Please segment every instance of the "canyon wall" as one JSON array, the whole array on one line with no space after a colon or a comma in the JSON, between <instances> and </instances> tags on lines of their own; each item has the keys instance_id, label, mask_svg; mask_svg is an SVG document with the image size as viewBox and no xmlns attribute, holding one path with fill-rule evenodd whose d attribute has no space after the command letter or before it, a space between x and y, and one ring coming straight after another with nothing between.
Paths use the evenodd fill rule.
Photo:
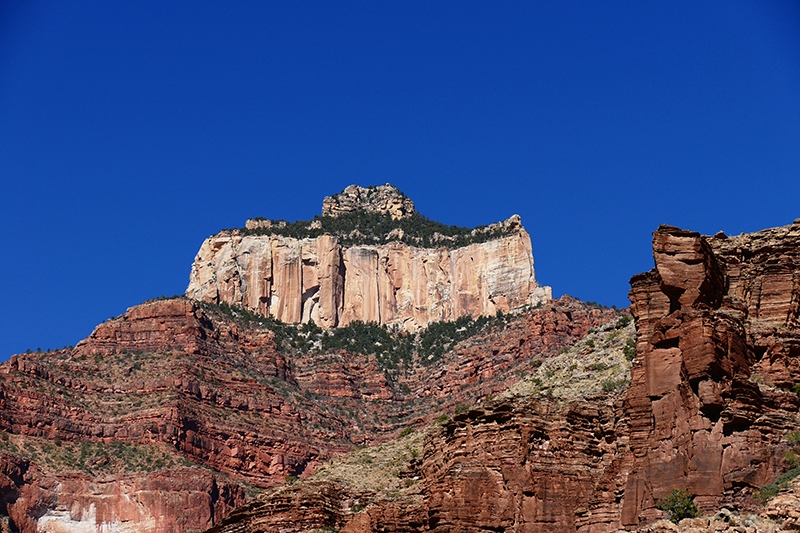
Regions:
<instances>
[{"instance_id":1,"label":"canyon wall","mask_svg":"<svg viewBox=\"0 0 800 533\"><path fill-rule=\"evenodd\" d=\"M106 533L199 533L214 525L234 507L244 503L245 495L240 487L201 468L173 468L157 472L122 475L108 475L98 479L79 473L55 475L42 472L38 465L14 455L0 452L0 491L3 495L0 511L11 518L18 532L27 533L101 532Z\"/></svg>"},{"instance_id":2,"label":"canyon wall","mask_svg":"<svg viewBox=\"0 0 800 533\"><path fill-rule=\"evenodd\" d=\"M631 430L630 443L633 462L627 481L621 519L623 525L633 526L661 515L654 505L674 488L684 488L696 496L701 509L712 509L721 505L753 506L752 493L790 467L783 455L788 449L784 435L800 426L797 412L800 402L796 393L800 378L800 223L731 238L721 233L713 237L662 225L653 237L654 270L631 278L631 311L636 318L638 331L637 364L633 366L631 387L625 402Z\"/></svg>"},{"instance_id":3,"label":"canyon wall","mask_svg":"<svg viewBox=\"0 0 800 533\"><path fill-rule=\"evenodd\" d=\"M671 523L657 522L666 516L656 505L674 489L688 490L703 513L714 513L722 507L748 514L763 508L755 493L797 464L788 434L800 427L800 219L797 224L734 237L718 234L711 237L665 225L652 234L655 269L631 278L631 310L637 325L636 351L628 390L565 401L543 395L503 399L473 406L429 430L407 493L374 502L342 484L332 511L315 527L334 526L347 533L488 531L598 533L617 531L678 531ZM287 499L267 494L257 504L215 528L214 532L270 531L259 524L281 522L284 531L301 531L292 517L315 506L311 485L301 510L280 503ZM795 504L776 514L793 531L799 511ZM757 531L715 520L714 531ZM707 518L688 531L710 530ZM485 347L486 358L498 355ZM369 504L353 506L353 499ZM778 524L767 531L783 531Z\"/></svg>"},{"instance_id":4,"label":"canyon wall","mask_svg":"<svg viewBox=\"0 0 800 533\"><path fill-rule=\"evenodd\" d=\"M500 392L520 379L519 369L543 352L556 352L588 331L618 316L617 311L597 309L565 296L531 311L496 321L498 325L455 345L441 360L409 368L391 380L372 355L334 351L277 350L275 332L254 321L234 318L213 307L183 298L152 301L131 308L123 315L104 322L73 349L15 355L0 367L0 515L7 514L21 533L73 531L171 533L201 531L219 522L232 508L245 502L241 482L261 488L283 483L289 476L308 477L318 465L359 445L370 445L390 439L410 424L425 424L457 403Z\"/></svg>"},{"instance_id":5,"label":"canyon wall","mask_svg":"<svg viewBox=\"0 0 800 533\"><path fill-rule=\"evenodd\" d=\"M397 242L383 244L342 247L334 236L325 235L312 239L297 239L275 235L240 235L236 232L222 232L205 240L194 260L186 296L203 301L236 305L290 323L305 323L311 320L325 328L332 328L358 320L393 325L412 331L436 321L453 320L461 316L493 315L499 311L507 313L551 299L551 288L539 286L535 279L530 236L519 224L518 216L506 222L515 225L512 233L501 238L450 250L446 248L420 248Z\"/></svg>"}]
</instances>

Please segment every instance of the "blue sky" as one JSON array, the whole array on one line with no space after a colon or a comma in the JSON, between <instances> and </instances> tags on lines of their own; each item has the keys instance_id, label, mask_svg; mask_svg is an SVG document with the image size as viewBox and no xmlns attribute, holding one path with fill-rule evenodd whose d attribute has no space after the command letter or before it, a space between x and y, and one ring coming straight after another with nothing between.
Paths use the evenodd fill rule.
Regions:
<instances>
[{"instance_id":1,"label":"blue sky","mask_svg":"<svg viewBox=\"0 0 800 533\"><path fill-rule=\"evenodd\" d=\"M191 262L203 239L223 228L241 226L249 216L307 220L320 212L322 198L352 184L396 184L429 218L465 226L487 224L519 213L532 238L538 280L563 294L626 307L629 276L652 268L651 234L662 222L710 234L723 230L732 235L787 224L800 216L800 5L796 1L440 2L55 2L6 0L0 4L0 176L3 183L0 258L4 305L0 306L0 360L25 350L75 344L101 322L151 297L184 292Z\"/></svg>"}]
</instances>

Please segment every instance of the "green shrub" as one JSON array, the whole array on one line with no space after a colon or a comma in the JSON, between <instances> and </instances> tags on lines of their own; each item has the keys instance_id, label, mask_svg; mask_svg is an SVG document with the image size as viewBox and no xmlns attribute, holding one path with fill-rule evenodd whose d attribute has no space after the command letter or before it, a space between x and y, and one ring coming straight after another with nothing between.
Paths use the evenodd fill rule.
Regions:
<instances>
[{"instance_id":1,"label":"green shrub","mask_svg":"<svg viewBox=\"0 0 800 533\"><path fill-rule=\"evenodd\" d=\"M635 339L629 339L626 343L625 347L623 349L623 354L628 361L632 361L635 357L636 353L636 343Z\"/></svg>"},{"instance_id":2,"label":"green shrub","mask_svg":"<svg viewBox=\"0 0 800 533\"><path fill-rule=\"evenodd\" d=\"M407 427L402 430L399 435L400 438L406 437L415 431L415 429L411 427Z\"/></svg>"},{"instance_id":3,"label":"green shrub","mask_svg":"<svg viewBox=\"0 0 800 533\"><path fill-rule=\"evenodd\" d=\"M755 499L759 500L763 503L765 503L777 495L779 491L778 485L774 483L770 484L761 486L760 490L755 492L753 495Z\"/></svg>"},{"instance_id":4,"label":"green shrub","mask_svg":"<svg viewBox=\"0 0 800 533\"><path fill-rule=\"evenodd\" d=\"M627 380L623 379L619 380L610 379L602 382L602 390L605 392L610 392L617 389L625 384Z\"/></svg>"},{"instance_id":5,"label":"green shrub","mask_svg":"<svg viewBox=\"0 0 800 533\"><path fill-rule=\"evenodd\" d=\"M354 321L345 326L325 331L312 322L297 326L234 305L197 302L201 307L259 327L270 329L275 335L276 346L279 351L293 353L315 351L322 353L332 353L340 350L367 355L375 355L381 370L393 370L410 365L413 359L418 359L422 365L429 365L438 360L457 343L480 333L487 327L498 323L497 318L481 316L474 319L467 314L455 320L430 323L427 327L413 334L397 330L393 327L372 322ZM408 386L404 384L399 387L404 394L410 393Z\"/></svg>"},{"instance_id":6,"label":"green shrub","mask_svg":"<svg viewBox=\"0 0 800 533\"><path fill-rule=\"evenodd\" d=\"M790 481L799 476L800 476L800 466L796 466L780 476L777 477L773 483L761 486L760 490L754 493L754 498L763 502L766 502L778 494L781 489L788 487Z\"/></svg>"},{"instance_id":7,"label":"green shrub","mask_svg":"<svg viewBox=\"0 0 800 533\"><path fill-rule=\"evenodd\" d=\"M787 450L784 454L784 458L790 467L797 467L800 462L798 458L796 453L792 450Z\"/></svg>"},{"instance_id":8,"label":"green shrub","mask_svg":"<svg viewBox=\"0 0 800 533\"><path fill-rule=\"evenodd\" d=\"M775 483L779 485L790 482L796 477L800 476L800 467L796 467L791 469L777 478L776 477Z\"/></svg>"},{"instance_id":9,"label":"green shrub","mask_svg":"<svg viewBox=\"0 0 800 533\"><path fill-rule=\"evenodd\" d=\"M693 518L698 516L698 509L694 501L694 496L689 494L685 489L673 489L669 495L658 502L657 508L667 513L671 521L676 524L681 520L685 518Z\"/></svg>"},{"instance_id":10,"label":"green shrub","mask_svg":"<svg viewBox=\"0 0 800 533\"><path fill-rule=\"evenodd\" d=\"M388 214L371 213L362 211L342 213L337 216L315 216L313 222L300 220L290 223L281 220L270 228L238 229L240 235L266 235L273 234L300 239L307 238L315 238L325 233L336 236L340 244L344 246L375 244L397 240L413 246L433 248L443 245L451 247L458 247L484 242L510 234L516 230L499 228L491 230L484 226L478 226L474 235L472 228L447 225L429 219L418 213L402 219L394 219ZM398 235L390 239L388 235L396 228L403 229L402 238ZM443 241L436 240L435 233L451 238Z\"/></svg>"},{"instance_id":11,"label":"green shrub","mask_svg":"<svg viewBox=\"0 0 800 533\"><path fill-rule=\"evenodd\" d=\"M471 407L467 404L463 403L459 403L455 408L454 412L456 415L467 412L470 408Z\"/></svg>"}]
</instances>

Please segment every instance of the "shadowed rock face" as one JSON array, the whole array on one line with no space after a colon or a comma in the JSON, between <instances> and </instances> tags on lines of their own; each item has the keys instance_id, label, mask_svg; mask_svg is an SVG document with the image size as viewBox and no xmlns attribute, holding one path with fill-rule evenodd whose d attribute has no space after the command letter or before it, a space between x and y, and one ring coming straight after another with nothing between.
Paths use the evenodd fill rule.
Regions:
<instances>
[{"instance_id":1,"label":"shadowed rock face","mask_svg":"<svg viewBox=\"0 0 800 533\"><path fill-rule=\"evenodd\" d=\"M729 238L722 234L710 237L662 225L653 237L655 269L631 278L631 310L638 322L638 363L632 370L632 385L625 403L631 429L632 471L628 478L621 523L631 526L655 516L654 503L674 488L686 488L695 495L701 507L712 508L721 504L746 504L753 488L770 482L787 467L782 458L782 435L798 426L796 412L800 402L789 390L799 381L798 364L800 333L798 321L800 290L800 226L795 225Z\"/></svg>"}]
</instances>

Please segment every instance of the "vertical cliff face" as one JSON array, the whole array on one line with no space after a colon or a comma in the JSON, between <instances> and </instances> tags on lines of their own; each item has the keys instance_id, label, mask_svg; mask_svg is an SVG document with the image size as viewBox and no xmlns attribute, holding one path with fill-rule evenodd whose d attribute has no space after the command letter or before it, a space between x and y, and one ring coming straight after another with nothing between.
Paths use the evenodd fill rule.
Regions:
<instances>
[{"instance_id":1,"label":"vertical cliff face","mask_svg":"<svg viewBox=\"0 0 800 533\"><path fill-rule=\"evenodd\" d=\"M190 284L186 296L208 302L234 304L289 323L304 323L312 320L326 329L339 324L342 313L344 283L344 264L340 246L334 238L324 235L315 239L296 239L278 236L238 236L225 232L205 240L192 265Z\"/></svg>"},{"instance_id":2,"label":"vertical cliff face","mask_svg":"<svg viewBox=\"0 0 800 533\"><path fill-rule=\"evenodd\" d=\"M792 389L800 382L798 360L800 353L800 224L729 238L723 235L709 237L665 225L653 234L655 269L632 278L630 297L639 332L636 364L632 370L632 383L626 402L631 431L632 471L628 477L621 522L629 527L660 515L654 504L674 488L685 488L695 495L701 507L713 508L721 504L747 505L752 490L770 482L788 467L782 455L786 448L784 435L798 426L797 412L800 402Z\"/></svg>"},{"instance_id":3,"label":"vertical cliff face","mask_svg":"<svg viewBox=\"0 0 800 533\"><path fill-rule=\"evenodd\" d=\"M551 299L551 288L538 286L535 277L530 236L520 225L511 234L495 239L450 250L446 247L420 248L397 242L375 245L341 246L335 237L324 235L314 238L298 239L276 235L240 235L235 232L223 232L206 240L195 258L186 295L197 300L241 306L288 323L305 323L311 320L325 328L340 326L357 320L396 325L412 331L434 321L452 320L465 315L473 317L511 311Z\"/></svg>"}]
</instances>

